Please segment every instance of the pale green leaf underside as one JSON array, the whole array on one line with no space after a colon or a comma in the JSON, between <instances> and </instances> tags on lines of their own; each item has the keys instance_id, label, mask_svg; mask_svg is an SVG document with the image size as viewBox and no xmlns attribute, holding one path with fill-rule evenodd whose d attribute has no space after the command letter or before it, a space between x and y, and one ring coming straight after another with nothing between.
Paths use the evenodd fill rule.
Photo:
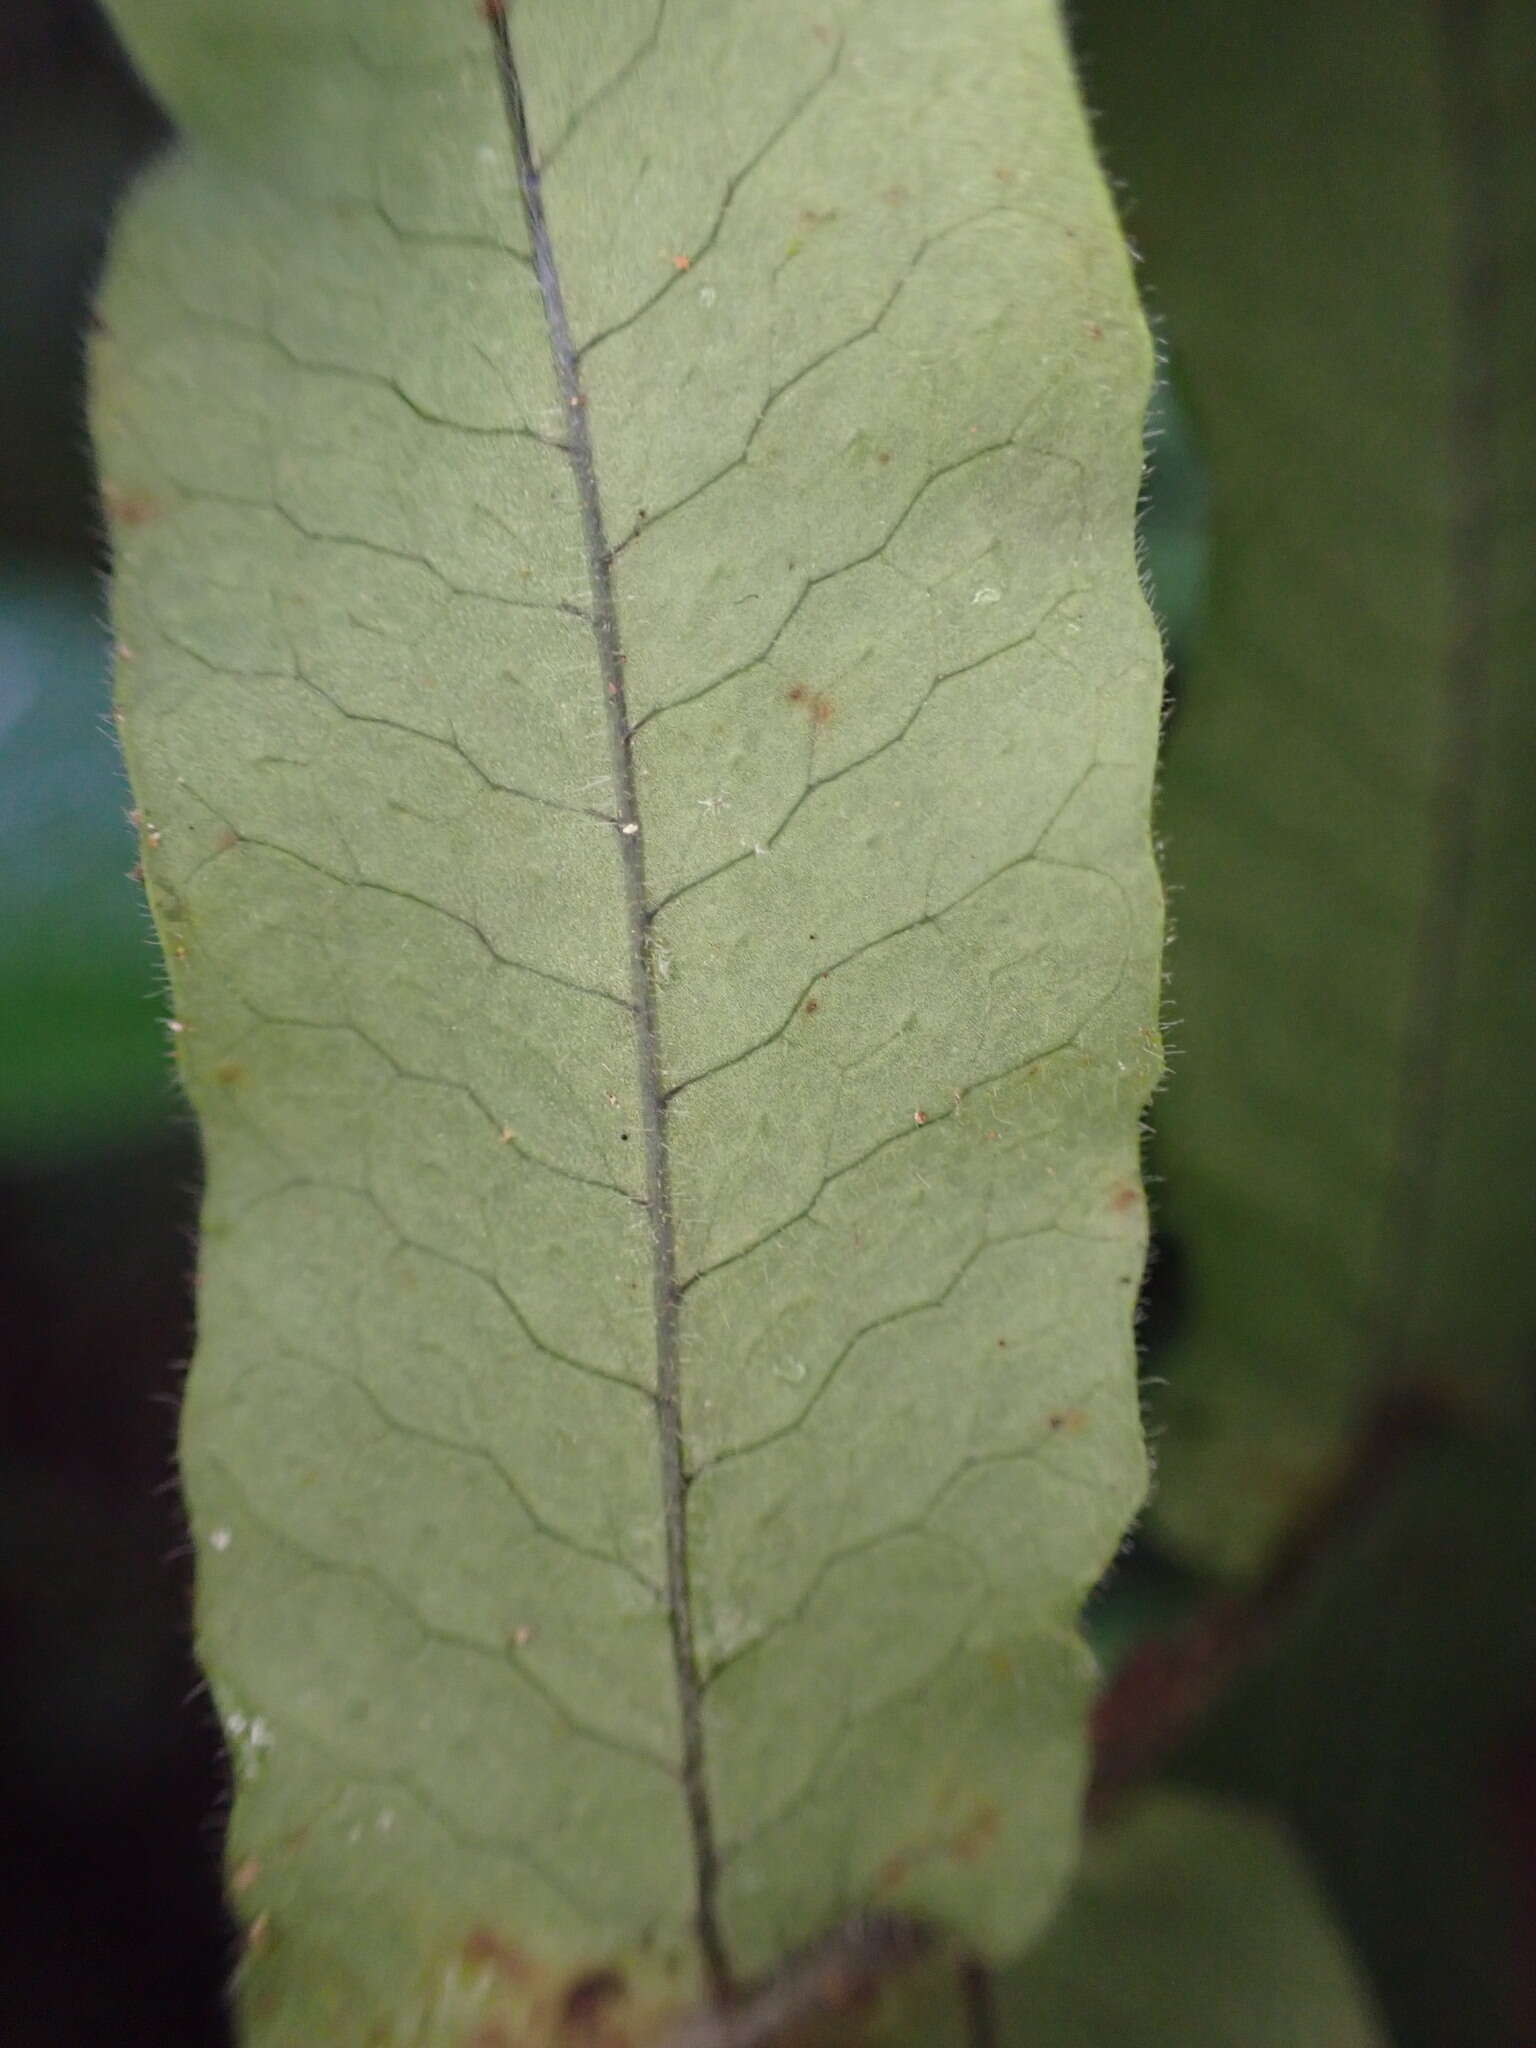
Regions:
<instances>
[{"instance_id":1,"label":"pale green leaf underside","mask_svg":"<svg viewBox=\"0 0 1536 2048\"><path fill-rule=\"evenodd\" d=\"M118 239L95 362L95 424L116 508L123 723L209 1164L199 1345L185 1416L185 1471L201 1551L201 1639L243 1767L233 1846L272 1938L250 1967L248 2010L262 2040L439 2042L550 1993L550 1971L648 1954L657 1999L691 1996L699 1821L684 1796L680 1701L693 1685L722 1943L745 1973L867 1900L940 1916L989 1953L1014 1951L1048 1912L1074 1851L1086 1665L1072 1617L1136 1503L1142 1476L1129 1323L1143 1244L1135 1124L1153 1074L1158 900L1145 829L1160 666L1130 552L1147 345L1050 10L1034 0L528 3L510 24L585 403L561 405L488 28L472 6L143 5L120 7L126 34L194 140L137 195ZM670 1635L653 1196L615 764L568 410L590 431L622 654L667 1135L692 1667Z\"/></svg>"}]
</instances>

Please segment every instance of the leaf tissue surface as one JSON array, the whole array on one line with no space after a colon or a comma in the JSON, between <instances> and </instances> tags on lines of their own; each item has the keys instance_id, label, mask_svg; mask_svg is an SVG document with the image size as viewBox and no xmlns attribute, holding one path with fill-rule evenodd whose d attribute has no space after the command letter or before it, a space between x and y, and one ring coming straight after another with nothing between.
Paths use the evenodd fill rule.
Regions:
<instances>
[{"instance_id":1,"label":"leaf tissue surface","mask_svg":"<svg viewBox=\"0 0 1536 2048\"><path fill-rule=\"evenodd\" d=\"M184 1420L185 1476L200 1558L199 1635L237 1767L232 1880L256 1933L242 1970L246 2021L259 2042L460 2044L567 2039L573 2012L622 2007L632 2039L868 1905L935 1919L985 1955L1016 1953L1054 1905L1075 1853L1087 1661L1074 1622L1143 1485L1130 1323L1144 1240L1136 1123L1156 1071L1158 893L1146 828L1160 665L1131 550L1148 347L1051 8L1031 0L524 0L508 16L424 0L121 0L123 34L187 139L139 189L120 231L95 348L94 420L114 518L119 696L155 913L178 999L176 1050L207 1144L200 1334Z\"/></svg>"}]
</instances>

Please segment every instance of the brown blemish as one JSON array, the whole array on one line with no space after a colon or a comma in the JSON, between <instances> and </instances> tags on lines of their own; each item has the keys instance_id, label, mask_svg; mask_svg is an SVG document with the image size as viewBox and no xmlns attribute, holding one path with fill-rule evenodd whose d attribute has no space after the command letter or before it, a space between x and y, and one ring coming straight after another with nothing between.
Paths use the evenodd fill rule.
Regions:
<instances>
[{"instance_id":1,"label":"brown blemish","mask_svg":"<svg viewBox=\"0 0 1536 2048\"><path fill-rule=\"evenodd\" d=\"M230 850L240 843L239 834L231 827L225 826L216 836L213 843L213 853L218 854Z\"/></svg>"},{"instance_id":2,"label":"brown blemish","mask_svg":"<svg viewBox=\"0 0 1536 2048\"><path fill-rule=\"evenodd\" d=\"M493 2021L477 2027L469 2039L468 2048L516 2048L512 2035L498 2022Z\"/></svg>"},{"instance_id":3,"label":"brown blemish","mask_svg":"<svg viewBox=\"0 0 1536 2048\"><path fill-rule=\"evenodd\" d=\"M950 1852L956 1860L969 1864L977 1863L995 1842L1001 1827L1001 1812L995 1804L989 1802L978 1807L964 1826L950 1841Z\"/></svg>"},{"instance_id":4,"label":"brown blemish","mask_svg":"<svg viewBox=\"0 0 1536 2048\"><path fill-rule=\"evenodd\" d=\"M882 466L888 465L892 459L892 451L888 450L881 450L876 452L876 462Z\"/></svg>"},{"instance_id":5,"label":"brown blemish","mask_svg":"<svg viewBox=\"0 0 1536 2048\"><path fill-rule=\"evenodd\" d=\"M1141 1197L1140 1190L1132 1183L1122 1183L1115 1188L1110 1195L1109 1204L1111 1210L1118 1214L1126 1214L1140 1207Z\"/></svg>"},{"instance_id":6,"label":"brown blemish","mask_svg":"<svg viewBox=\"0 0 1536 2048\"><path fill-rule=\"evenodd\" d=\"M1066 1434L1077 1434L1088 1426L1088 1414L1082 1407L1074 1407L1052 1413L1047 1419L1049 1427L1053 1433Z\"/></svg>"},{"instance_id":7,"label":"brown blemish","mask_svg":"<svg viewBox=\"0 0 1536 2048\"><path fill-rule=\"evenodd\" d=\"M806 684L797 683L791 686L786 693L786 701L797 706L804 707L813 725L824 726L835 716L835 706L831 697L821 692L812 691Z\"/></svg>"},{"instance_id":8,"label":"brown blemish","mask_svg":"<svg viewBox=\"0 0 1536 2048\"><path fill-rule=\"evenodd\" d=\"M619 1971L609 1968L587 1972L575 1979L568 1988L561 2003L560 2018L560 2037L566 2041L592 2044L592 2048L617 2048L628 2037L610 2029L607 2023L611 2008L627 1991L626 1979Z\"/></svg>"},{"instance_id":9,"label":"brown blemish","mask_svg":"<svg viewBox=\"0 0 1536 2048\"><path fill-rule=\"evenodd\" d=\"M819 999L812 997L803 1005L803 1013L809 1016L817 1014L820 1008Z\"/></svg>"},{"instance_id":10,"label":"brown blemish","mask_svg":"<svg viewBox=\"0 0 1536 2048\"><path fill-rule=\"evenodd\" d=\"M149 493L141 490L125 490L111 483L103 483L101 490L103 505L111 518L124 527L136 527L150 523L163 514L165 507Z\"/></svg>"},{"instance_id":11,"label":"brown blemish","mask_svg":"<svg viewBox=\"0 0 1536 2048\"><path fill-rule=\"evenodd\" d=\"M461 1953L465 1964L473 1969L488 1969L505 1982L521 1988L534 1981L537 1974L530 1962L516 1946L502 1938L492 1929L483 1926L474 1928L464 1941Z\"/></svg>"},{"instance_id":12,"label":"brown blemish","mask_svg":"<svg viewBox=\"0 0 1536 2048\"><path fill-rule=\"evenodd\" d=\"M214 1070L216 1079L221 1083L228 1086L236 1085L246 1078L246 1070L241 1063L232 1059L227 1059L218 1063Z\"/></svg>"}]
</instances>

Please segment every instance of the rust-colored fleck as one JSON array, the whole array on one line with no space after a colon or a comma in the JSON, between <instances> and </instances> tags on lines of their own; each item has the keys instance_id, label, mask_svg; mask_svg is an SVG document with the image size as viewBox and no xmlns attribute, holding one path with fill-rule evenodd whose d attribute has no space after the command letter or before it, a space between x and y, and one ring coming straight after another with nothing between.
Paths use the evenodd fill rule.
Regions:
<instances>
[{"instance_id":1,"label":"rust-colored fleck","mask_svg":"<svg viewBox=\"0 0 1536 2048\"><path fill-rule=\"evenodd\" d=\"M1077 1434L1088 1426L1088 1414L1082 1407L1072 1407L1052 1413L1048 1418L1048 1425L1053 1433L1066 1434Z\"/></svg>"},{"instance_id":2,"label":"rust-colored fleck","mask_svg":"<svg viewBox=\"0 0 1536 2048\"><path fill-rule=\"evenodd\" d=\"M680 253L672 255L671 260L674 270L680 273L685 272L691 269L691 259L687 254Z\"/></svg>"},{"instance_id":3,"label":"rust-colored fleck","mask_svg":"<svg viewBox=\"0 0 1536 2048\"><path fill-rule=\"evenodd\" d=\"M913 1119L915 1124L921 1126L926 1124L929 1120L927 1112L921 1109L914 1110Z\"/></svg>"},{"instance_id":4,"label":"rust-colored fleck","mask_svg":"<svg viewBox=\"0 0 1536 2048\"><path fill-rule=\"evenodd\" d=\"M505 20L505 0L477 0L477 11L487 23L494 25Z\"/></svg>"},{"instance_id":5,"label":"rust-colored fleck","mask_svg":"<svg viewBox=\"0 0 1536 2048\"><path fill-rule=\"evenodd\" d=\"M246 1077L246 1068L239 1062L231 1058L219 1062L215 1069L215 1078L224 1085L233 1086L243 1081Z\"/></svg>"},{"instance_id":6,"label":"rust-colored fleck","mask_svg":"<svg viewBox=\"0 0 1536 2048\"><path fill-rule=\"evenodd\" d=\"M827 725L835 715L835 705L830 696L813 690L803 683L796 683L785 692L787 702L805 709L813 724L820 726Z\"/></svg>"},{"instance_id":7,"label":"rust-colored fleck","mask_svg":"<svg viewBox=\"0 0 1536 2048\"><path fill-rule=\"evenodd\" d=\"M607 2022L613 2004L623 1997L627 1989L625 1977L615 1969L599 1969L584 1973L570 1984L561 2003L560 2028L562 2037L573 2043L592 2044L592 2048L618 2048L628 2037L610 2028Z\"/></svg>"},{"instance_id":8,"label":"rust-colored fleck","mask_svg":"<svg viewBox=\"0 0 1536 2048\"><path fill-rule=\"evenodd\" d=\"M830 45L834 39L831 27L825 24L812 24L811 32L814 38L823 45Z\"/></svg>"},{"instance_id":9,"label":"rust-colored fleck","mask_svg":"<svg viewBox=\"0 0 1536 2048\"><path fill-rule=\"evenodd\" d=\"M812 997L806 1001L803 1007L804 1015L814 1015L818 1013L820 1007L818 998Z\"/></svg>"},{"instance_id":10,"label":"rust-colored fleck","mask_svg":"<svg viewBox=\"0 0 1536 2048\"><path fill-rule=\"evenodd\" d=\"M165 507L149 493L141 490L125 490L111 483L103 483L101 490L103 505L111 517L119 524L128 527L140 526L151 522L162 514Z\"/></svg>"},{"instance_id":11,"label":"rust-colored fleck","mask_svg":"<svg viewBox=\"0 0 1536 2048\"><path fill-rule=\"evenodd\" d=\"M1085 332L1089 338L1098 341L1104 338L1104 328L1098 321L1090 321L1085 324Z\"/></svg>"},{"instance_id":12,"label":"rust-colored fleck","mask_svg":"<svg viewBox=\"0 0 1536 2048\"><path fill-rule=\"evenodd\" d=\"M1140 1191L1133 1183L1120 1183L1111 1193L1109 1207L1118 1214L1128 1213L1140 1207L1141 1197Z\"/></svg>"},{"instance_id":13,"label":"rust-colored fleck","mask_svg":"<svg viewBox=\"0 0 1536 2048\"><path fill-rule=\"evenodd\" d=\"M897 1891L906 1884L911 1875L912 1865L910 1856L903 1852L897 1852L888 1858L877 1873L875 1883L877 1891L884 1892Z\"/></svg>"},{"instance_id":14,"label":"rust-colored fleck","mask_svg":"<svg viewBox=\"0 0 1536 2048\"><path fill-rule=\"evenodd\" d=\"M997 166L993 174L996 180L1004 185L1014 183L1017 173L1009 166Z\"/></svg>"},{"instance_id":15,"label":"rust-colored fleck","mask_svg":"<svg viewBox=\"0 0 1536 2048\"><path fill-rule=\"evenodd\" d=\"M888 450L879 450L876 455L876 462L882 466L888 465L892 459L892 451Z\"/></svg>"},{"instance_id":16,"label":"rust-colored fleck","mask_svg":"<svg viewBox=\"0 0 1536 2048\"><path fill-rule=\"evenodd\" d=\"M537 1974L529 1961L517 1947L500 1936L491 1928L481 1926L473 1929L464 1941L461 1953L465 1964L473 1969L488 1969L508 1984L523 1987L534 1981Z\"/></svg>"},{"instance_id":17,"label":"rust-colored fleck","mask_svg":"<svg viewBox=\"0 0 1536 2048\"><path fill-rule=\"evenodd\" d=\"M964 1826L952 1839L950 1844L951 1852L955 1859L970 1864L978 1862L996 1840L1001 1824L1001 1813L994 1803L988 1802L978 1807Z\"/></svg>"}]
</instances>

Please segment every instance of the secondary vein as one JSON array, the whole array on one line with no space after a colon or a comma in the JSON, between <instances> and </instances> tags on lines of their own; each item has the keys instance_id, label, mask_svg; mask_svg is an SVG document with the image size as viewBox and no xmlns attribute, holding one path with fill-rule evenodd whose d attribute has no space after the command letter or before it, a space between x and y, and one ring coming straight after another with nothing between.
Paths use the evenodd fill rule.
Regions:
<instances>
[{"instance_id":1,"label":"secondary vein","mask_svg":"<svg viewBox=\"0 0 1536 2048\"><path fill-rule=\"evenodd\" d=\"M542 199L539 168L531 148L526 108L503 0L484 0L510 134L535 275L542 300L556 382L567 425L565 445L576 487L591 597L591 622L605 698L615 796L615 823L624 883L634 1030L643 1131L646 1199L651 1234L656 1363L654 1402L659 1442L669 1624L681 1732L681 1782L693 1841L696 1935L711 1992L718 2002L731 1996L732 1979L718 1914L719 1859L706 1781L701 1682L694 1638L687 1553L687 1490L680 1401L679 1304L675 1229L667 1160L667 1104L662 1072L642 833L616 601L585 394Z\"/></svg>"}]
</instances>

